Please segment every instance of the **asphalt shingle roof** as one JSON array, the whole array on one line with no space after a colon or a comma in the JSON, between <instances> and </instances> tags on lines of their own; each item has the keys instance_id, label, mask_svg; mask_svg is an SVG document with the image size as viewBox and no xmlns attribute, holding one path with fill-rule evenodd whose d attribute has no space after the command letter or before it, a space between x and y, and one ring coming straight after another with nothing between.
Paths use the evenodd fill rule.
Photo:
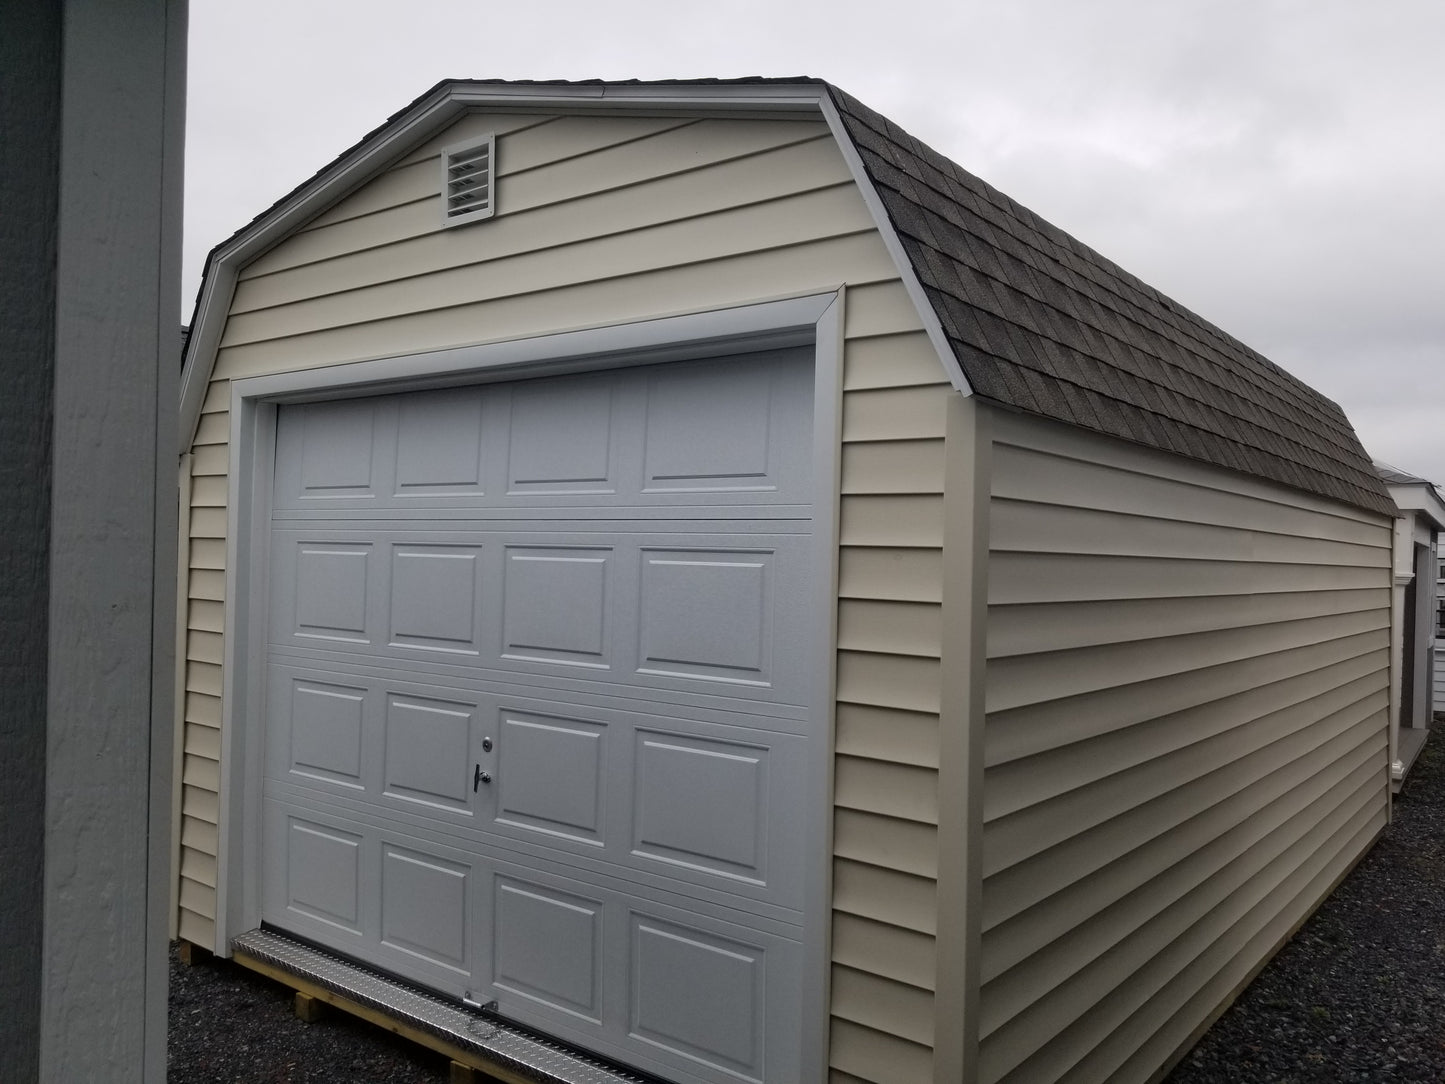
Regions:
<instances>
[{"instance_id":1,"label":"asphalt shingle roof","mask_svg":"<svg viewBox=\"0 0 1445 1084\"><path fill-rule=\"evenodd\" d=\"M829 85L830 95L968 382L978 395L1007 406L1252 475L1391 516L1396 510L1347 418L1338 406L1255 351L1173 301L941 155L839 89Z\"/></svg>"}]
</instances>

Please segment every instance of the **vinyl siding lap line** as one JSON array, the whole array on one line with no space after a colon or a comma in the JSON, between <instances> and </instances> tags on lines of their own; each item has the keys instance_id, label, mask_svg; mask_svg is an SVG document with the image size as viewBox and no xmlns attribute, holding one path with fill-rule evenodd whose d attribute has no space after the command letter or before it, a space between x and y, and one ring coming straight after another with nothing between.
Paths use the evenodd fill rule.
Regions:
<instances>
[{"instance_id":1,"label":"vinyl siding lap line","mask_svg":"<svg viewBox=\"0 0 1445 1084\"><path fill-rule=\"evenodd\" d=\"M1125 601L1139 599L1188 598L1259 593L1291 593L1323 587L1329 589L1374 588L1385 586L1388 570L1350 566L1324 566L1301 563L1265 564L1258 562L1072 554L1016 554L1003 552L990 555L989 606L1050 602Z\"/></svg>"},{"instance_id":2,"label":"vinyl siding lap line","mask_svg":"<svg viewBox=\"0 0 1445 1084\"><path fill-rule=\"evenodd\" d=\"M182 876L180 890L180 905L182 909L203 916L209 913L214 913L215 897L215 889L191 878Z\"/></svg>"},{"instance_id":3,"label":"vinyl siding lap line","mask_svg":"<svg viewBox=\"0 0 1445 1084\"><path fill-rule=\"evenodd\" d=\"M1352 668L1334 667L1322 678L1307 674L1229 699L1229 710L1191 710L1145 721L1092 740L1087 759L1070 747L1061 747L989 768L990 791L985 797L983 819L986 824L1048 801L1072 794L1105 780L1137 779L1141 797L1171 787L1174 780L1203 773L1258 748L1277 737L1314 726L1322 715L1382 692L1381 668L1369 664ZM1321 680L1335 682L1316 692ZM1100 818L1104 811L1090 808Z\"/></svg>"},{"instance_id":4,"label":"vinyl siding lap line","mask_svg":"<svg viewBox=\"0 0 1445 1084\"><path fill-rule=\"evenodd\" d=\"M984 829L983 929L988 929L1124 858L1137 863L1146 844L1178 843L1170 833L1180 833L1203 844L1244 816L1251 815L1286 791L1307 784L1313 776L1350 751L1370 744L1371 728L1382 729L1379 711L1353 723L1348 715L1336 722L1337 732L1302 754L1287 741L1277 742L1229 768L1188 782L1074 837L1064 825L1060 841L1022 855L1008 854L993 845L998 833ZM1087 850L1086 854L1059 861L1066 851Z\"/></svg>"},{"instance_id":5,"label":"vinyl siding lap line","mask_svg":"<svg viewBox=\"0 0 1445 1084\"><path fill-rule=\"evenodd\" d=\"M1048 419L1009 415L996 428L995 443L1009 468L1046 459L1071 470L1078 466L1137 476L1142 481L1172 482L1225 495L1257 500L1362 523L1386 522L1379 514L1345 505L1334 499L1290 487L1285 484L1228 468L1097 434ZM1020 478L1032 477L1025 468Z\"/></svg>"},{"instance_id":6,"label":"vinyl siding lap line","mask_svg":"<svg viewBox=\"0 0 1445 1084\"><path fill-rule=\"evenodd\" d=\"M187 672L186 691L197 692L219 697L221 694L222 682L220 665L204 663L197 660L187 660Z\"/></svg>"},{"instance_id":7,"label":"vinyl siding lap line","mask_svg":"<svg viewBox=\"0 0 1445 1084\"><path fill-rule=\"evenodd\" d=\"M492 115L478 129L474 118L464 118L395 163L295 232L299 235L324 229L435 195L436 178L440 170L441 147L489 133L503 141L510 153L497 163L497 177L515 177L547 165L634 141L693 122L678 118L654 121L649 125L636 124L628 134L616 128L602 142L574 154L559 146L550 152L557 157L538 156L536 147L530 148L534 162L519 154L523 147L518 138L543 129L555 129L557 118L548 116L525 117ZM544 146L553 140L532 140L526 142ZM420 192L424 187L429 190L424 196Z\"/></svg>"},{"instance_id":8,"label":"vinyl siding lap line","mask_svg":"<svg viewBox=\"0 0 1445 1084\"><path fill-rule=\"evenodd\" d=\"M844 366L843 391L849 392L882 388L947 384L947 379L932 344L921 330L885 331L872 335L854 334L849 341L849 350Z\"/></svg>"},{"instance_id":9,"label":"vinyl siding lap line","mask_svg":"<svg viewBox=\"0 0 1445 1084\"><path fill-rule=\"evenodd\" d=\"M832 904L834 910L929 936L936 935L935 882L931 879L884 869L835 856L833 863L834 889Z\"/></svg>"},{"instance_id":10,"label":"vinyl siding lap line","mask_svg":"<svg viewBox=\"0 0 1445 1084\"><path fill-rule=\"evenodd\" d=\"M505 172L498 177L498 218L598 198L648 185L716 171L726 174L729 163L753 159L772 151L819 140L820 126L812 124L784 132L776 122L765 129L770 139L747 138L748 133L733 131L731 137L744 136L726 148L713 139L693 140L691 145L650 148L672 158L660 157L641 164L633 153L635 145L629 144L592 152L592 168L583 169L580 157L558 161L559 171L549 164L534 168L524 185L515 185ZM438 214L425 207L422 215L405 216L410 200L374 214L292 235L241 271L242 280L335 256L439 232ZM358 222L374 226L376 218L402 218L401 229L382 230L370 244L358 238ZM835 176L840 182L849 178L840 160ZM498 147L498 162L504 162L509 150L504 143ZM686 125L660 134L667 137L697 126ZM559 180L547 175L552 172L564 173Z\"/></svg>"},{"instance_id":11,"label":"vinyl siding lap line","mask_svg":"<svg viewBox=\"0 0 1445 1084\"><path fill-rule=\"evenodd\" d=\"M932 1046L934 1039L933 1027L932 992L836 964L832 965L832 994L830 1010L834 1019L845 1019L862 1026L885 1030L889 1034L925 1046Z\"/></svg>"},{"instance_id":12,"label":"vinyl siding lap line","mask_svg":"<svg viewBox=\"0 0 1445 1084\"><path fill-rule=\"evenodd\" d=\"M383 297L385 289L423 278L441 286L458 279L475 279L500 265L527 266L553 260L585 267L607 262L592 255L605 252L620 265L637 252L686 251L697 246L700 233L714 243L730 243L776 231L777 240L837 236L867 228L855 188L835 171L813 167L814 178L783 188L773 175L718 179L724 196L670 190L622 192L509 214L486 225L488 246L463 249L438 230L435 208L417 207L431 233L419 229L421 222L401 223L396 235L361 240L332 255L243 279L238 285L229 315L247 320L294 305L372 291Z\"/></svg>"},{"instance_id":13,"label":"vinyl siding lap line","mask_svg":"<svg viewBox=\"0 0 1445 1084\"><path fill-rule=\"evenodd\" d=\"M1266 898L1228 925L1221 936L1171 976L1158 977L1155 973L1177 965L1173 957L1155 959L1139 977L1144 992L1131 998L1136 1007L1099 1003L1094 1013L1061 1036L1057 1048L1052 1046L1002 1081L1014 1084L1049 1078L1063 1066L1075 1067L1075 1079L1108 1079L1113 1084L1145 1081L1150 1075L1142 1058L1135 1061L1134 1075L1124 1078L1117 1071L1137 1048L1139 1034L1151 1035L1160 1016L1166 1017L1214 974L1233 962L1243 971L1308 915L1295 901L1318 904L1327 885L1335 884L1385 822L1384 809L1365 805L1340 834L1354 832L1341 842L1331 840L1281 883L1275 895L1286 895L1282 909L1276 899ZM1096 1020L1109 1029L1103 1042L1095 1047L1085 1035L1101 1029Z\"/></svg>"},{"instance_id":14,"label":"vinyl siding lap line","mask_svg":"<svg viewBox=\"0 0 1445 1084\"><path fill-rule=\"evenodd\" d=\"M217 761L201 757L191 753L185 753L183 759L182 778L183 784L219 794L219 765Z\"/></svg>"},{"instance_id":15,"label":"vinyl siding lap line","mask_svg":"<svg viewBox=\"0 0 1445 1084\"><path fill-rule=\"evenodd\" d=\"M833 1017L829 1063L831 1067L877 1084L932 1084L932 1049L871 1028Z\"/></svg>"},{"instance_id":16,"label":"vinyl siding lap line","mask_svg":"<svg viewBox=\"0 0 1445 1084\"><path fill-rule=\"evenodd\" d=\"M535 113L520 109L516 111L476 111L465 114L444 130L404 155L392 168L401 168L438 158L443 147L489 133L496 133L499 137L543 130L550 136L570 117L555 113ZM650 122L656 126L646 130L649 134L695 122L694 118L680 117L654 118L606 117L603 122L613 122L606 130L610 133L606 142L598 146L605 147L632 140L618 138L615 133L629 120L635 129Z\"/></svg>"},{"instance_id":17,"label":"vinyl siding lap line","mask_svg":"<svg viewBox=\"0 0 1445 1084\"><path fill-rule=\"evenodd\" d=\"M183 818L182 845L186 847L214 858L217 852L218 836L216 825L199 819L187 816ZM214 888L214 865L212 865L208 884Z\"/></svg>"},{"instance_id":18,"label":"vinyl siding lap line","mask_svg":"<svg viewBox=\"0 0 1445 1084\"><path fill-rule=\"evenodd\" d=\"M1348 771L1333 772L1330 789L1292 811L1273 829L1245 823L1190 856L1165 874L1173 883L1166 889L1157 879L1075 925L1065 935L1033 952L1011 968L986 978L981 1035L990 1036L1015 1020L1019 1027L1029 1028L1036 1007L1047 1013L1049 1001L1085 1006L1102 991L1113 990L1142 965L1192 929L1234 893L1293 853L1302 853L1311 834L1332 831L1372 795L1359 796L1379 774L1377 764L1345 760ZM1345 800L1337 792L1342 788L1349 792Z\"/></svg>"},{"instance_id":19,"label":"vinyl siding lap line","mask_svg":"<svg viewBox=\"0 0 1445 1084\"><path fill-rule=\"evenodd\" d=\"M188 909L182 908L180 912L180 920L178 928L178 935L181 939L204 945L214 943L215 937L214 921Z\"/></svg>"},{"instance_id":20,"label":"vinyl siding lap line","mask_svg":"<svg viewBox=\"0 0 1445 1084\"><path fill-rule=\"evenodd\" d=\"M926 546L907 547L862 545L839 547L839 599L875 599L888 601L941 603L942 552L938 548Z\"/></svg>"},{"instance_id":21,"label":"vinyl siding lap line","mask_svg":"<svg viewBox=\"0 0 1445 1084\"><path fill-rule=\"evenodd\" d=\"M219 824L219 804L217 795L191 787L186 787L183 795L187 805L186 815L214 824Z\"/></svg>"},{"instance_id":22,"label":"vinyl siding lap line","mask_svg":"<svg viewBox=\"0 0 1445 1084\"><path fill-rule=\"evenodd\" d=\"M990 660L1143 641L1157 638L1256 626L1284 621L1389 608L1388 588L1374 587L1265 595L1228 595L1193 599L1187 609L1173 599L1137 599L1112 602L1044 603L1008 604L990 608L988 617Z\"/></svg>"},{"instance_id":23,"label":"vinyl siding lap line","mask_svg":"<svg viewBox=\"0 0 1445 1084\"><path fill-rule=\"evenodd\" d=\"M835 771L838 781L834 809L874 815L902 822L896 830L903 832L906 824L936 827L938 817L937 770L839 755L835 759Z\"/></svg>"},{"instance_id":24,"label":"vinyl siding lap line","mask_svg":"<svg viewBox=\"0 0 1445 1084\"><path fill-rule=\"evenodd\" d=\"M835 714L835 735L834 750L836 754L937 770L939 765L938 748L938 717L931 714L845 704L838 704Z\"/></svg>"},{"instance_id":25,"label":"vinyl siding lap line","mask_svg":"<svg viewBox=\"0 0 1445 1084\"><path fill-rule=\"evenodd\" d=\"M1285 530L1248 529L1182 521L1172 517L1061 506L1040 502L994 497L991 504L990 552L1156 557L1249 561L1259 563L1300 563L1380 568L1386 565L1390 551L1384 546L1301 537ZM1310 555L1306 560L1293 554Z\"/></svg>"},{"instance_id":26,"label":"vinyl siding lap line","mask_svg":"<svg viewBox=\"0 0 1445 1084\"><path fill-rule=\"evenodd\" d=\"M206 724L187 721L185 736L185 753L202 757L219 763L220 755L220 747L219 728Z\"/></svg>"},{"instance_id":27,"label":"vinyl siding lap line","mask_svg":"<svg viewBox=\"0 0 1445 1084\"><path fill-rule=\"evenodd\" d=\"M936 973L935 941L932 937L840 912L834 912L832 926L832 962L927 990L935 989Z\"/></svg>"},{"instance_id":28,"label":"vinyl siding lap line","mask_svg":"<svg viewBox=\"0 0 1445 1084\"><path fill-rule=\"evenodd\" d=\"M538 163L515 175L527 177L525 186L507 186L508 173L501 173L499 189L518 188L506 205L523 211L537 205L591 197L649 182L715 170L734 161L751 159L772 151L829 138L825 124L816 120L743 121L713 118L700 118L643 136ZM500 140L498 164L505 171L507 157L519 153L514 141ZM841 180L848 177L840 155L837 172Z\"/></svg>"},{"instance_id":29,"label":"vinyl siding lap line","mask_svg":"<svg viewBox=\"0 0 1445 1084\"><path fill-rule=\"evenodd\" d=\"M220 350L297 337L306 334L440 312L476 304L480 297L491 303L562 290L711 267L795 248L845 244L852 239L876 240L871 227L861 221L817 221L813 215L800 214L792 199L765 204L767 214L754 214L758 222L719 223L710 219L663 225L588 242L571 242L556 248L388 281L375 285L305 297L228 318ZM763 248L754 240L761 229L776 233L778 242ZM566 276L558 277L554 265L567 268ZM740 218L735 211L718 217ZM879 278L892 277L880 269ZM682 234L673 238L657 235Z\"/></svg>"},{"instance_id":30,"label":"vinyl siding lap line","mask_svg":"<svg viewBox=\"0 0 1445 1084\"><path fill-rule=\"evenodd\" d=\"M1129 887L1152 877L1171 856L1166 852L1170 837L1167 831L1114 845L1104 863L1088 858L1092 868L1083 870L1084 874L1097 873L1100 879L1089 891L1110 902ZM1000 877L985 886L984 929L991 929L1016 920L1019 916L1068 889L1068 883L1025 877L1021 883L1012 883L1009 878ZM1261 799L1265 805L1278 799L1278 795L1270 796L1268 773L1255 772L1255 778L1244 788L1213 806L1177 819L1170 830L1177 831L1187 828L1187 834L1205 847L1213 838L1209 832L1225 833L1235 825L1229 818L1240 808L1255 809ZM1090 831L1115 819L1101 820L1079 831L1055 818L1048 826L1060 842L1051 845L1060 853L1072 849L1088 851L1095 843ZM1334 730L1347 723L1358 741L1360 727L1377 722L1383 708L1355 724L1348 721L1359 713L1347 714L1334 724ZM1310 779L1296 777L1293 785L1304 786ZM1079 893L1088 877L1083 877L1073 888ZM1040 912L1027 922L1036 926ZM1070 914L1060 914L1060 919L1071 920Z\"/></svg>"},{"instance_id":31,"label":"vinyl siding lap line","mask_svg":"<svg viewBox=\"0 0 1445 1084\"><path fill-rule=\"evenodd\" d=\"M560 333L634 320L645 320L784 297L838 285L840 273L846 274L850 290L849 314L855 312L853 301L871 286L896 284L896 269L874 233L864 232L792 247L783 260L777 250L761 249L738 256L674 265L666 269L523 291L502 291L506 296L439 308L428 307L388 319L341 323L220 350L216 370L223 380L263 374L294 366L299 356L314 367L472 345L482 341L505 342L537 334L540 329ZM557 327L559 315L571 322Z\"/></svg>"},{"instance_id":32,"label":"vinyl siding lap line","mask_svg":"<svg viewBox=\"0 0 1445 1084\"><path fill-rule=\"evenodd\" d=\"M480 252L454 244L440 228L436 187L415 199L374 213L359 231L356 218L326 234L290 240L292 259L259 271L254 264L242 273L232 312L251 313L285 303L288 298L315 296L322 285L333 291L365 288L398 279L466 268L592 242L833 191L841 197L854 189L825 140L813 140L686 175L641 180L634 185L506 210L486 226L488 246Z\"/></svg>"},{"instance_id":33,"label":"vinyl siding lap line","mask_svg":"<svg viewBox=\"0 0 1445 1084\"><path fill-rule=\"evenodd\" d=\"M1134 1049L1133 1058L1116 1058L1118 1081L1141 1081L1151 1078L1170 1055L1183 1055L1224 1010L1232 993L1238 993L1265 965L1272 954L1301 927L1313 911L1350 872L1384 828L1385 812L1379 809L1336 853L1355 856L1353 861L1328 866L1279 909L1279 915L1236 951L1233 957L1204 979L1195 995L1181 1005L1173 1015L1155 1027L1146 1042ZM1127 1030L1127 1024L1115 1033L1120 1034ZM1216 965L1213 957L1206 966Z\"/></svg>"},{"instance_id":34,"label":"vinyl siding lap line","mask_svg":"<svg viewBox=\"0 0 1445 1084\"><path fill-rule=\"evenodd\" d=\"M1280 679L1280 674L1296 677L1362 658L1378 658L1378 671L1389 667L1388 637L1375 631L1315 645L1274 652L1248 660L1222 664L1197 673L1202 682L1185 684L1165 678L991 714L985 724L986 764L992 766L1080 742L1178 712L1205 708ZM1208 699L1201 699L1201 689L1209 689Z\"/></svg>"},{"instance_id":35,"label":"vinyl siding lap line","mask_svg":"<svg viewBox=\"0 0 1445 1084\"><path fill-rule=\"evenodd\" d=\"M1388 615L1378 609L1332 616L1160 638L1141 642L1147 649L1131 643L1002 658L990 661L986 700L988 713L1014 710L1035 704L1076 697L1146 682L1188 678L1196 673L1264 656L1388 630Z\"/></svg>"},{"instance_id":36,"label":"vinyl siding lap line","mask_svg":"<svg viewBox=\"0 0 1445 1084\"><path fill-rule=\"evenodd\" d=\"M1037 954L1044 960L1059 959L1061 968L1069 963L1069 943L1077 939L1078 931L1097 930L1102 937L1113 926L1140 921L1177 899L1207 887L1207 881L1240 857L1237 848L1250 846L1273 831L1273 827L1236 826L1191 854L1181 870L1164 861L1137 877L1123 890L1115 891L1095 878L1081 883L1079 892L1057 898L1033 913L989 934L985 941L986 981L1000 981L1005 990L1015 969L1036 970L1032 962ZM1382 773L1377 761L1379 750L1366 750L1331 768L1330 779L1337 782L1353 773L1356 779L1374 779L1377 789ZM1271 812L1290 814L1308 805L1308 796L1271 806ZM1091 957L1105 953L1105 949L1085 946Z\"/></svg>"},{"instance_id":37,"label":"vinyl siding lap line","mask_svg":"<svg viewBox=\"0 0 1445 1084\"><path fill-rule=\"evenodd\" d=\"M1388 548L1389 521L1241 475L1231 478L1228 486L1182 460L1150 455L1141 457L1159 468L1158 474L1141 470L1137 462L1130 465L1104 459L1064 455L996 441L992 498L1101 512L1158 517L1167 508L1171 519L1211 527L1272 531L1266 524L1279 522L1282 533Z\"/></svg>"}]
</instances>

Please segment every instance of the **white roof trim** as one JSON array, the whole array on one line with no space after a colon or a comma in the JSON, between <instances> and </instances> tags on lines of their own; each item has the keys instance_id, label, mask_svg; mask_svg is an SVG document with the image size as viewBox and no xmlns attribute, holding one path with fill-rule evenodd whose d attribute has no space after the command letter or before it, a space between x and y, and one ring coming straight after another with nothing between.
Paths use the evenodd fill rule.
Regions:
<instances>
[{"instance_id":1,"label":"white roof trim","mask_svg":"<svg viewBox=\"0 0 1445 1084\"><path fill-rule=\"evenodd\" d=\"M916 271L891 223L886 210L863 164L856 147L844 128L841 117L831 96L824 94L822 111L859 190L922 322L929 338L954 388L966 396L973 395L973 391L917 275Z\"/></svg>"},{"instance_id":2,"label":"white roof trim","mask_svg":"<svg viewBox=\"0 0 1445 1084\"><path fill-rule=\"evenodd\" d=\"M818 109L828 125L943 366L955 388L967 395L972 391L850 138L824 83L590 84L501 84L459 81L442 84L359 146L341 156L256 221L213 251L208 259L186 347L180 394L179 454L191 450L240 268L339 201L463 114L480 107L627 108L669 106L693 109L755 111Z\"/></svg>"},{"instance_id":3,"label":"white roof trim","mask_svg":"<svg viewBox=\"0 0 1445 1084\"><path fill-rule=\"evenodd\" d=\"M1436 487L1428 481L1422 480L1418 482L1403 483L1399 482L1387 482L1386 487L1391 497L1403 513L1416 513L1430 521L1435 530L1445 530L1445 503Z\"/></svg>"}]
</instances>

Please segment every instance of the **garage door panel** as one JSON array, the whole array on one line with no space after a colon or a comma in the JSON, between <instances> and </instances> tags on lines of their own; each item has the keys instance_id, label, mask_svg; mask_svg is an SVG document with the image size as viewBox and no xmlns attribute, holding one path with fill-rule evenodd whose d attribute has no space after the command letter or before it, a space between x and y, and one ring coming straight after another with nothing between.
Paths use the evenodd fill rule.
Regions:
<instances>
[{"instance_id":1,"label":"garage door panel","mask_svg":"<svg viewBox=\"0 0 1445 1084\"><path fill-rule=\"evenodd\" d=\"M635 735L635 769L632 792L632 853L639 858L761 884L768 884L770 840L768 834L770 749L741 742L700 739L673 732L640 728Z\"/></svg>"},{"instance_id":2,"label":"garage door panel","mask_svg":"<svg viewBox=\"0 0 1445 1084\"><path fill-rule=\"evenodd\" d=\"M460 700L412 696L387 690L384 729L383 797L401 802L414 803L467 816L471 815L471 777L479 710L476 704Z\"/></svg>"},{"instance_id":3,"label":"garage door panel","mask_svg":"<svg viewBox=\"0 0 1445 1084\"><path fill-rule=\"evenodd\" d=\"M315 812L275 808L268 810L267 859L270 865L266 909L272 920L318 929L334 943L349 946L353 952L363 944L363 873L365 834L357 825L347 825Z\"/></svg>"},{"instance_id":4,"label":"garage door panel","mask_svg":"<svg viewBox=\"0 0 1445 1084\"><path fill-rule=\"evenodd\" d=\"M646 420L643 435L643 491L651 494L750 493L762 500L805 499L811 453L808 428L796 422L811 415L812 380L810 366L778 365L776 355L736 360L725 367L707 362L659 366L639 372L646 385Z\"/></svg>"},{"instance_id":5,"label":"garage door panel","mask_svg":"<svg viewBox=\"0 0 1445 1084\"><path fill-rule=\"evenodd\" d=\"M689 691L763 703L801 705L807 701L808 600L805 591L809 541L805 534L719 533L713 530L605 532L547 531L530 522L438 531L330 527L325 532L288 526L274 530L271 643L411 666L447 664L623 685L630 696L639 689Z\"/></svg>"},{"instance_id":6,"label":"garage door panel","mask_svg":"<svg viewBox=\"0 0 1445 1084\"><path fill-rule=\"evenodd\" d=\"M752 1079L762 1079L766 1001L766 948L697 928L658 920L652 915L634 912L631 916L631 1017L628 1024L632 1035L688 1059L718 1066Z\"/></svg>"},{"instance_id":7,"label":"garage door panel","mask_svg":"<svg viewBox=\"0 0 1445 1084\"><path fill-rule=\"evenodd\" d=\"M278 501L301 504L346 500L373 502L391 488L378 469L385 461L377 454L387 443L378 431L378 414L388 407L378 399L359 399L334 403L302 405L288 410L288 422L278 433L278 461L288 468L278 474Z\"/></svg>"},{"instance_id":8,"label":"garage door panel","mask_svg":"<svg viewBox=\"0 0 1445 1084\"><path fill-rule=\"evenodd\" d=\"M484 440L485 403L481 387L415 393L395 399L397 419L393 497L416 503L428 498L442 498L451 503L462 497L485 498L488 490L488 475L491 468L490 441Z\"/></svg>"},{"instance_id":9,"label":"garage door panel","mask_svg":"<svg viewBox=\"0 0 1445 1084\"><path fill-rule=\"evenodd\" d=\"M503 658L609 670L612 664L612 622L608 621L610 604L617 594L612 582L616 565L614 547L593 545L553 546L506 545L502 580L503 606L501 649Z\"/></svg>"},{"instance_id":10,"label":"garage door panel","mask_svg":"<svg viewBox=\"0 0 1445 1084\"><path fill-rule=\"evenodd\" d=\"M620 406L618 380L613 374L567 378L563 380L522 382L501 393L510 401L507 489L509 495L572 495L615 496L625 487L621 478L622 436L617 416Z\"/></svg>"},{"instance_id":11,"label":"garage door panel","mask_svg":"<svg viewBox=\"0 0 1445 1084\"><path fill-rule=\"evenodd\" d=\"M391 842L381 843L381 893L380 942L390 949L415 956L426 963L453 971L464 977L469 975L468 939L471 915L468 902L472 873L470 866Z\"/></svg>"},{"instance_id":12,"label":"garage door panel","mask_svg":"<svg viewBox=\"0 0 1445 1084\"><path fill-rule=\"evenodd\" d=\"M374 640L375 631L371 624L368 603L374 575L373 547L367 543L344 543L321 540L298 541L293 557L293 573L283 579L291 586L290 631L295 637L333 641L339 644L368 644Z\"/></svg>"},{"instance_id":13,"label":"garage door panel","mask_svg":"<svg viewBox=\"0 0 1445 1084\"><path fill-rule=\"evenodd\" d=\"M639 606L639 672L768 686L776 669L773 658L773 614L778 603L771 590L776 552L762 549L724 551L643 549L641 556L643 570Z\"/></svg>"},{"instance_id":14,"label":"garage door panel","mask_svg":"<svg viewBox=\"0 0 1445 1084\"><path fill-rule=\"evenodd\" d=\"M278 408L270 547L259 558L268 588L268 674L261 852L263 920L455 997L498 1001L502 1013L683 1084L798 1078L805 778L810 744L812 611L811 428L813 385L809 352L801 349Z\"/></svg>"},{"instance_id":15,"label":"garage door panel","mask_svg":"<svg viewBox=\"0 0 1445 1084\"><path fill-rule=\"evenodd\" d=\"M426 503L481 509L547 505L662 509L683 499L705 504L806 505L810 502L812 369L808 351L794 350L550 378L288 406L279 414L274 509L286 510L411 508Z\"/></svg>"},{"instance_id":16,"label":"garage door panel","mask_svg":"<svg viewBox=\"0 0 1445 1084\"><path fill-rule=\"evenodd\" d=\"M346 954L365 959L386 970L460 997L478 986L479 938L488 904L478 889L486 884L478 856L449 839L433 837L334 805L268 794L263 800L263 920Z\"/></svg>"},{"instance_id":17,"label":"garage door panel","mask_svg":"<svg viewBox=\"0 0 1445 1084\"><path fill-rule=\"evenodd\" d=\"M359 789L365 786L362 776L362 742L365 725L366 687L293 678L284 688L285 704L279 707L288 714L290 741L285 745L275 743L276 753L286 755L285 771L349 788Z\"/></svg>"},{"instance_id":18,"label":"garage door panel","mask_svg":"<svg viewBox=\"0 0 1445 1084\"><path fill-rule=\"evenodd\" d=\"M496 988L544 1008L576 1016L594 1025L602 1025L603 997L604 902L594 896L561 891L554 886L516 875L497 875L493 881L493 982Z\"/></svg>"},{"instance_id":19,"label":"garage door panel","mask_svg":"<svg viewBox=\"0 0 1445 1084\"><path fill-rule=\"evenodd\" d=\"M538 698L534 690L434 685L406 680L402 672L341 671L286 665L273 674L273 699L280 701L272 750L287 749L286 699L297 690L321 689L362 717L361 783L302 765L274 752L267 757L269 778L304 800L338 802L406 829L453 832L456 846L494 846L552 858L579 869L605 870L708 899L740 896L793 914L802 906L799 864L786 858L801 846L798 786L806 745L801 737L747 726L748 717L720 710L707 717L660 714L655 703L634 700L627 708L603 707L587 696Z\"/></svg>"},{"instance_id":20,"label":"garage door panel","mask_svg":"<svg viewBox=\"0 0 1445 1084\"><path fill-rule=\"evenodd\" d=\"M391 565L387 612L388 646L399 649L480 655L485 648L482 638L482 545L427 543L393 543L390 547Z\"/></svg>"},{"instance_id":21,"label":"garage door panel","mask_svg":"<svg viewBox=\"0 0 1445 1084\"><path fill-rule=\"evenodd\" d=\"M500 712L496 756L489 761L495 772L495 821L510 828L561 838L595 848L607 846L607 782L609 775L609 726L601 722L502 708Z\"/></svg>"}]
</instances>

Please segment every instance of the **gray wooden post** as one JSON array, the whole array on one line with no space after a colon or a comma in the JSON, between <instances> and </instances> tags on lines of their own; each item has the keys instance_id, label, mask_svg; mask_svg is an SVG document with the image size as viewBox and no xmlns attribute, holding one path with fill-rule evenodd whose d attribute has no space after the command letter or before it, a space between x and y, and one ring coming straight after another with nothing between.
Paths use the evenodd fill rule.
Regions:
<instances>
[{"instance_id":1,"label":"gray wooden post","mask_svg":"<svg viewBox=\"0 0 1445 1084\"><path fill-rule=\"evenodd\" d=\"M7 0L0 22L0 293L0 478L0 1021L0 1063L6 1080L163 1080L165 1075L166 903L168 896L176 509L174 449L179 345L179 279L186 8L184 0Z\"/></svg>"}]
</instances>

